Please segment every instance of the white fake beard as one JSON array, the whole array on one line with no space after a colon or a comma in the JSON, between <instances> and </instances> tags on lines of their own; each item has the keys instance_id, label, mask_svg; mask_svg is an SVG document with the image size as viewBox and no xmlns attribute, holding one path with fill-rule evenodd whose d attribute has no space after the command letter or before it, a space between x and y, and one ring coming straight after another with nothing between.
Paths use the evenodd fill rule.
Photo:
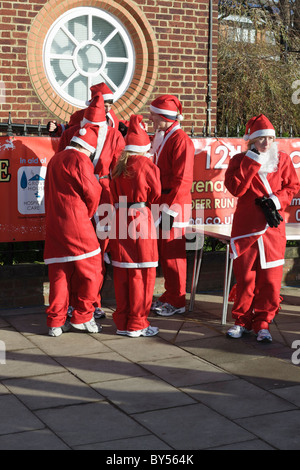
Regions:
<instances>
[{"instance_id":1,"label":"white fake beard","mask_svg":"<svg viewBox=\"0 0 300 470\"><path fill-rule=\"evenodd\" d=\"M277 143L273 142L270 148L267 152L263 153L261 152L260 154L263 158L263 162L259 171L259 173L271 173L277 171L278 167L279 158L278 154Z\"/></svg>"},{"instance_id":2,"label":"white fake beard","mask_svg":"<svg viewBox=\"0 0 300 470\"><path fill-rule=\"evenodd\" d=\"M149 152L150 153L154 155L161 145L163 141L165 133L164 131L158 130L157 130L151 144L151 148Z\"/></svg>"}]
</instances>

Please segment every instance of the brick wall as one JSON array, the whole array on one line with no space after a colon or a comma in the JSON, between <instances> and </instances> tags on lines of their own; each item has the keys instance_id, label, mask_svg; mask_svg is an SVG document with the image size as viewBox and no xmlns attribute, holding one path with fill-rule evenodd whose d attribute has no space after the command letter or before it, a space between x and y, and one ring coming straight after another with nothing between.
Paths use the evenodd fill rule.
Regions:
<instances>
[{"instance_id":1,"label":"brick wall","mask_svg":"<svg viewBox=\"0 0 300 470\"><path fill-rule=\"evenodd\" d=\"M158 66L155 82L151 87L151 93L143 103L141 100L139 112L147 114L149 103L158 95L168 93L177 95L182 103L184 116L183 127L189 133L194 124L196 133L201 133L207 118L208 64L209 10L209 0L138 0L131 5L137 4L145 15L153 31L157 44ZM55 116L41 100L32 84L28 68L27 40L33 22L36 16L47 3L45 0L18 0L14 2L1 1L0 34L0 122L7 122L9 111L14 123L21 123L25 121L29 124L46 123ZM213 55L212 86L212 129L215 123L216 113L217 66L217 0L213 0ZM126 7L129 0L114 0L118 5ZM69 8L75 7L79 0L68 0ZM85 5L96 4L101 0L89 0Z\"/></svg>"}]
</instances>

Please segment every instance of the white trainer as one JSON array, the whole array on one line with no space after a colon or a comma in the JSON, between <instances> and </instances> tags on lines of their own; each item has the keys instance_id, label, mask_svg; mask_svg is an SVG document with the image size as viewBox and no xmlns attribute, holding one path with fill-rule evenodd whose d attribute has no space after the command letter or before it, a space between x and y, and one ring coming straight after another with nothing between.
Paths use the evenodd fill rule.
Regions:
<instances>
[{"instance_id":1,"label":"white trainer","mask_svg":"<svg viewBox=\"0 0 300 470\"><path fill-rule=\"evenodd\" d=\"M147 337L156 335L159 331L159 329L158 327L154 327L149 325L147 328L139 330L133 331L127 331L127 336L132 337L141 337L139 336Z\"/></svg>"},{"instance_id":2,"label":"white trainer","mask_svg":"<svg viewBox=\"0 0 300 470\"><path fill-rule=\"evenodd\" d=\"M168 303L163 303L162 306L155 309L155 313L161 316L165 316L166 317L171 316L175 314L180 314L185 312L185 307L178 308L173 306Z\"/></svg>"},{"instance_id":3,"label":"white trainer","mask_svg":"<svg viewBox=\"0 0 300 470\"><path fill-rule=\"evenodd\" d=\"M156 311L156 309L161 308L163 304L164 303L158 300L155 300L157 301L152 302L150 310L152 311Z\"/></svg>"},{"instance_id":4,"label":"white trainer","mask_svg":"<svg viewBox=\"0 0 300 470\"><path fill-rule=\"evenodd\" d=\"M81 324L77 324L71 323L72 327L78 330L85 331L89 333L100 333L102 329L102 326L97 324L94 319L93 317L90 321Z\"/></svg>"},{"instance_id":5,"label":"white trainer","mask_svg":"<svg viewBox=\"0 0 300 470\"><path fill-rule=\"evenodd\" d=\"M227 336L231 337L232 338L239 338L243 336L243 334L252 332L250 331L252 330L248 330L244 327L239 325L233 325L227 332Z\"/></svg>"},{"instance_id":6,"label":"white trainer","mask_svg":"<svg viewBox=\"0 0 300 470\"><path fill-rule=\"evenodd\" d=\"M268 329L262 329L258 331L257 336L257 341L260 342L272 342L272 337Z\"/></svg>"},{"instance_id":7,"label":"white trainer","mask_svg":"<svg viewBox=\"0 0 300 470\"><path fill-rule=\"evenodd\" d=\"M118 330L117 328L116 333L116 334L124 336L127 336L127 331L125 330Z\"/></svg>"},{"instance_id":8,"label":"white trainer","mask_svg":"<svg viewBox=\"0 0 300 470\"><path fill-rule=\"evenodd\" d=\"M50 327L48 333L49 336L56 337L60 336L61 334L70 330L71 328L70 323L68 322L66 322L63 326L59 327Z\"/></svg>"}]
</instances>

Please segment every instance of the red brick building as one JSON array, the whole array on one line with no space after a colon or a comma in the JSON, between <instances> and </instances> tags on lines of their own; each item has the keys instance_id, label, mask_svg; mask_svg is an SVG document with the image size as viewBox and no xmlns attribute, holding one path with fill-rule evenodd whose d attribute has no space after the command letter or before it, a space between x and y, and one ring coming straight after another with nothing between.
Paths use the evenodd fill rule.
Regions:
<instances>
[{"instance_id":1,"label":"red brick building","mask_svg":"<svg viewBox=\"0 0 300 470\"><path fill-rule=\"evenodd\" d=\"M44 124L53 118L65 122L76 109L85 107L85 102L89 97L89 86L105 80L118 98L114 108L120 118L127 119L133 113L141 113L147 116L149 103L158 95L167 93L177 95L182 103L184 119L182 126L189 133L193 125L196 133L202 132L203 126L215 126L216 112L218 13L218 0L212 0L48 0L16 0L15 2L1 1L0 36L0 122L6 122L10 111L13 123Z\"/></svg>"}]
</instances>

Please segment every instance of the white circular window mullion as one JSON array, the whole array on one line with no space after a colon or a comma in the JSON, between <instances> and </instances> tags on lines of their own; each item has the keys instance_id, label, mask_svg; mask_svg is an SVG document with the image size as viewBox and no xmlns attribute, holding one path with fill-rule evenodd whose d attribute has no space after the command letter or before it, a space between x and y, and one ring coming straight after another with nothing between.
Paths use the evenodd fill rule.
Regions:
<instances>
[{"instance_id":1,"label":"white circular window mullion","mask_svg":"<svg viewBox=\"0 0 300 470\"><path fill-rule=\"evenodd\" d=\"M103 10L91 7L80 7L68 11L53 23L45 39L43 51L44 65L47 77L52 86L59 95L69 103L78 107L85 107L86 101L90 99L90 88L93 84L105 81L115 94L115 100L124 94L132 79L135 62L135 53L131 39L125 27L113 16Z\"/></svg>"}]
</instances>

